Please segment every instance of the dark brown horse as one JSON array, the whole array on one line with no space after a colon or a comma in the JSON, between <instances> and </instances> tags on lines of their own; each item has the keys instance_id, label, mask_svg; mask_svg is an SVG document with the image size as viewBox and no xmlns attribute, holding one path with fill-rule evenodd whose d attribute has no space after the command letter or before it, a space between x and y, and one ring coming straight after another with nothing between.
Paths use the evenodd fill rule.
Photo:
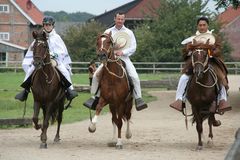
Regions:
<instances>
[{"instance_id":1,"label":"dark brown horse","mask_svg":"<svg viewBox=\"0 0 240 160\"><path fill-rule=\"evenodd\" d=\"M57 132L54 141L58 142L60 139L59 133L62 120L62 113L64 109L65 92L60 82L60 78L58 73L52 65L50 61L50 57L46 34L43 30L39 31L34 31L33 34L35 41L33 45L33 57L35 69L32 76L32 84L31 88L34 100L34 111L33 118L34 126L37 130L41 128L42 132L40 137L42 142L40 146L42 148L47 148L47 130L49 125L49 121L51 118L53 123L56 118L58 123ZM38 117L40 109L42 107L43 115L43 123L38 125Z\"/></svg>"},{"instance_id":2,"label":"dark brown horse","mask_svg":"<svg viewBox=\"0 0 240 160\"><path fill-rule=\"evenodd\" d=\"M131 116L132 102L132 98L126 72L121 62L121 60L114 55L113 50L114 45L111 36L111 32L108 34L104 33L97 38L97 53L102 63L101 75L100 86L100 98L98 103L96 107L96 111L95 115L90 124L89 129L90 132L95 132L96 128L97 119L101 111L105 105L109 104L110 110L112 114L113 132L113 142L117 149L122 149L121 130L123 124L123 120L126 120L127 122L126 138L131 138L132 135L130 131L129 125ZM117 140L115 134L116 126L118 127Z\"/></svg>"},{"instance_id":3,"label":"dark brown horse","mask_svg":"<svg viewBox=\"0 0 240 160\"><path fill-rule=\"evenodd\" d=\"M191 54L193 69L193 74L188 86L187 94L187 98L191 105L192 105L193 117L193 122L196 122L196 127L198 134L198 143L197 150L201 150L203 145L202 138L201 136L203 132L203 128L202 124L205 119L208 119L209 130L209 134L208 137L209 137L211 141L213 137L212 128L213 124L217 122L220 123L220 121L216 121L214 116L215 114L216 108L217 94L219 83L216 73L214 69L211 65L210 62L210 58L208 53L208 49L211 49L211 45L208 45L208 41L206 44L197 44L195 41L193 46L192 44L192 56ZM214 124L217 125L221 125L219 124Z\"/></svg>"}]
</instances>

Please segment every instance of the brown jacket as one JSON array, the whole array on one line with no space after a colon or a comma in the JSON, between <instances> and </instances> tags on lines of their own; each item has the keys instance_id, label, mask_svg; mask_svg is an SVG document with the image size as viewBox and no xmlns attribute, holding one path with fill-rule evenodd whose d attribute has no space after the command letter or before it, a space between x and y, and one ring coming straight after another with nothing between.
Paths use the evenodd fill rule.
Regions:
<instances>
[{"instance_id":1,"label":"brown jacket","mask_svg":"<svg viewBox=\"0 0 240 160\"><path fill-rule=\"evenodd\" d=\"M222 52L222 42L219 36L214 35L216 40L214 45L209 45L207 49L208 49L212 58L210 58L209 63L212 65L216 72L220 83L224 85L227 89L228 88L228 84L227 75L228 72L223 60L222 57L221 50ZM183 49L183 55L182 55L185 62L182 72L188 75L192 75L193 73L193 68L192 64L191 57L189 54L189 52L191 52L194 47L192 43L189 43L185 45Z\"/></svg>"}]
</instances>

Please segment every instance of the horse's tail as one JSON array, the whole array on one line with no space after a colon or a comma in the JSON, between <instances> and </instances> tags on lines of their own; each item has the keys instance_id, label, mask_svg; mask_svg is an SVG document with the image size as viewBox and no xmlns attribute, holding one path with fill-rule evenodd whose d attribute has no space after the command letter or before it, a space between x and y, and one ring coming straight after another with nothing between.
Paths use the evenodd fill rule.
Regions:
<instances>
[{"instance_id":1,"label":"horse's tail","mask_svg":"<svg viewBox=\"0 0 240 160\"><path fill-rule=\"evenodd\" d=\"M52 111L50 119L51 120L51 124L55 124L54 123L57 119L57 118L59 115L59 108L58 107L54 107L54 109Z\"/></svg>"},{"instance_id":2,"label":"horse's tail","mask_svg":"<svg viewBox=\"0 0 240 160\"><path fill-rule=\"evenodd\" d=\"M201 112L201 116L203 120L203 121L207 119L209 117L209 113L205 112L203 112L202 114ZM196 119L195 114L192 119L192 124L196 122Z\"/></svg>"}]
</instances>

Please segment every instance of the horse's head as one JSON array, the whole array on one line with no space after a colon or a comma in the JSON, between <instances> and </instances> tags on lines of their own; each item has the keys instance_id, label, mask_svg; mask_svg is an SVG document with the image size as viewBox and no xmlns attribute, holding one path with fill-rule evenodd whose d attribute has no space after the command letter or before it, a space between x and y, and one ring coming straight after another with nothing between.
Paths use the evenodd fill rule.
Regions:
<instances>
[{"instance_id":1,"label":"horse's head","mask_svg":"<svg viewBox=\"0 0 240 160\"><path fill-rule=\"evenodd\" d=\"M105 62L109 59L113 58L113 40L111 36L111 32L109 33L104 33L98 36L97 41L97 54L100 59L100 61Z\"/></svg>"},{"instance_id":2,"label":"horse's head","mask_svg":"<svg viewBox=\"0 0 240 160\"><path fill-rule=\"evenodd\" d=\"M194 39L192 46L191 45L192 54L191 56L192 60L193 72L197 77L198 78L202 78L203 76L203 74L206 68L208 68L209 52L210 47L209 42L208 40L206 44L197 43Z\"/></svg>"},{"instance_id":3,"label":"horse's head","mask_svg":"<svg viewBox=\"0 0 240 160\"><path fill-rule=\"evenodd\" d=\"M45 65L50 63L50 59L49 48L47 41L47 37L46 32L42 31L33 31L32 36L33 34L34 41L35 39L33 46L33 61L34 59L33 65L37 68L35 69L39 69L41 68Z\"/></svg>"}]
</instances>

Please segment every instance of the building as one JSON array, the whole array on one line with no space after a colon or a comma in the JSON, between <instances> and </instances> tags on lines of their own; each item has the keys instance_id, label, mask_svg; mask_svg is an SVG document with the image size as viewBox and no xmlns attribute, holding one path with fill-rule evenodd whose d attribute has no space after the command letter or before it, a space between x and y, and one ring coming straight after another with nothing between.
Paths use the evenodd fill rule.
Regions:
<instances>
[{"instance_id":1,"label":"building","mask_svg":"<svg viewBox=\"0 0 240 160\"><path fill-rule=\"evenodd\" d=\"M32 31L40 28L42 21L43 17L43 13L29 0L1 0L0 3L0 59L0 65L4 65L8 66L15 61L22 61L24 54L24 52L28 47L33 40L32 35Z\"/></svg>"},{"instance_id":2,"label":"building","mask_svg":"<svg viewBox=\"0 0 240 160\"><path fill-rule=\"evenodd\" d=\"M236 9L230 7L227 9L218 16L218 19L222 25L221 33L222 32L223 32L228 40L228 41L231 46L233 50L231 54L231 57L235 60L240 60L240 48L239 50L240 42L240 8Z\"/></svg>"},{"instance_id":3,"label":"building","mask_svg":"<svg viewBox=\"0 0 240 160\"><path fill-rule=\"evenodd\" d=\"M110 27L114 25L114 18L113 18L116 12L120 11L125 13L125 23L126 27L133 29L136 25L144 21L145 20L151 20L153 16L157 15L155 13L158 8L160 3L159 0L135 0L133 1L128 3L109 11L95 17L89 20L90 21L95 21L99 22L103 24L107 27Z\"/></svg>"}]
</instances>

